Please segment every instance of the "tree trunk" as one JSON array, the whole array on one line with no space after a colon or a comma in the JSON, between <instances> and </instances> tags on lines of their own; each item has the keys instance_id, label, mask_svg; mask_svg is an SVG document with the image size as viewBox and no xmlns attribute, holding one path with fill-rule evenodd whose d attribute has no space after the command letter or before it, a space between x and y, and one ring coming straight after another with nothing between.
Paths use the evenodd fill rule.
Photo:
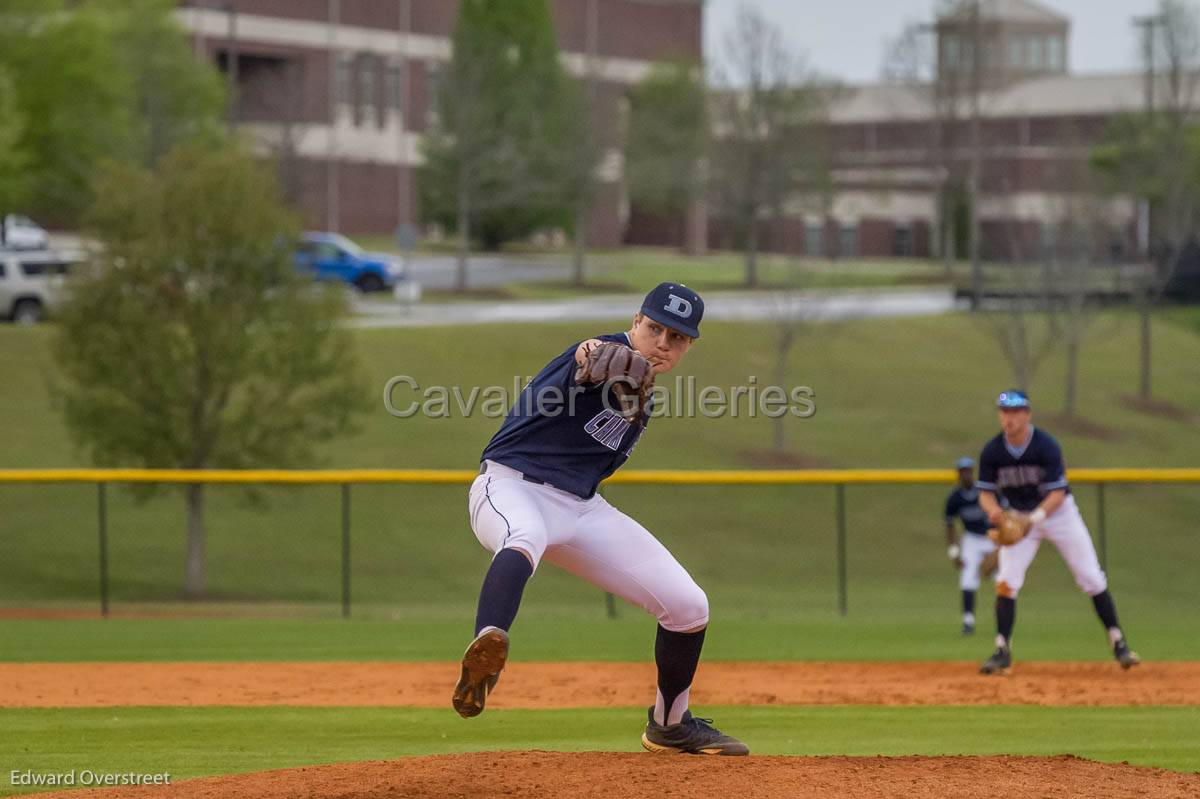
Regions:
<instances>
[{"instance_id":1,"label":"tree trunk","mask_svg":"<svg viewBox=\"0 0 1200 799\"><path fill-rule=\"evenodd\" d=\"M1014 331L1015 339L1014 347L1016 380L1018 389L1024 392L1029 392L1029 369L1030 363L1029 348L1025 326L1025 320L1022 318L1017 320Z\"/></svg>"},{"instance_id":2,"label":"tree trunk","mask_svg":"<svg viewBox=\"0 0 1200 799\"><path fill-rule=\"evenodd\" d=\"M758 249L758 222L756 217L751 219L748 228L745 256L745 265L746 269L745 284L749 287L757 287L758 283L757 253Z\"/></svg>"},{"instance_id":3,"label":"tree trunk","mask_svg":"<svg viewBox=\"0 0 1200 799\"><path fill-rule=\"evenodd\" d=\"M1073 417L1076 412L1076 395L1078 371L1079 341L1080 337L1078 327L1082 322L1076 317L1068 322L1072 327L1068 331L1066 345L1066 379L1064 409L1064 416Z\"/></svg>"},{"instance_id":4,"label":"tree trunk","mask_svg":"<svg viewBox=\"0 0 1200 799\"><path fill-rule=\"evenodd\" d=\"M579 203L576 209L574 226L573 269L573 284L580 287L585 284L586 250L587 243L586 232L586 208L583 203Z\"/></svg>"},{"instance_id":5,"label":"tree trunk","mask_svg":"<svg viewBox=\"0 0 1200 799\"><path fill-rule=\"evenodd\" d=\"M205 540L203 497L203 484L194 483L186 485L185 494L187 517L187 546L185 580L185 595L190 598L197 598L203 595L206 589Z\"/></svg>"},{"instance_id":6,"label":"tree trunk","mask_svg":"<svg viewBox=\"0 0 1200 799\"><path fill-rule=\"evenodd\" d=\"M941 251L944 275L948 279L952 278L956 257L955 234L955 219L954 206L949 196L945 196L942 203L942 211L943 215L941 227Z\"/></svg>"},{"instance_id":7,"label":"tree trunk","mask_svg":"<svg viewBox=\"0 0 1200 799\"><path fill-rule=\"evenodd\" d=\"M1140 383L1139 396L1146 401L1152 397L1151 376L1151 355L1152 351L1151 328L1151 306L1149 296L1142 300L1140 311Z\"/></svg>"},{"instance_id":8,"label":"tree trunk","mask_svg":"<svg viewBox=\"0 0 1200 799\"><path fill-rule=\"evenodd\" d=\"M468 285L468 265L470 246L470 207L465 170L460 170L460 175L457 200L457 225L458 239L455 290L461 292L466 292Z\"/></svg>"}]
</instances>

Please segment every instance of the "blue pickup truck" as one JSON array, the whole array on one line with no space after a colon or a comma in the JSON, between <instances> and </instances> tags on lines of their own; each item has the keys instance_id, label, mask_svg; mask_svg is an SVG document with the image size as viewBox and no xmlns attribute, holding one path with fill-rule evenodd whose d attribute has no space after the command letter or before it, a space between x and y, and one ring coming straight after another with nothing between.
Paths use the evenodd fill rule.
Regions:
<instances>
[{"instance_id":1,"label":"blue pickup truck","mask_svg":"<svg viewBox=\"0 0 1200 799\"><path fill-rule=\"evenodd\" d=\"M402 261L396 257L385 253L366 252L351 240L337 233L305 233L296 249L295 260L297 269L320 280L338 280L354 286L363 292L392 291L397 283L406 279Z\"/></svg>"}]
</instances>

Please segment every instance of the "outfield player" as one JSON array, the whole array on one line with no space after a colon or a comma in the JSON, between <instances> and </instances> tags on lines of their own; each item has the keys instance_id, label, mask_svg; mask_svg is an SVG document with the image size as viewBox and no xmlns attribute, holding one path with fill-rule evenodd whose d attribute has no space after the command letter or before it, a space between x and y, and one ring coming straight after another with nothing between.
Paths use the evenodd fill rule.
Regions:
<instances>
[{"instance_id":1,"label":"outfield player","mask_svg":"<svg viewBox=\"0 0 1200 799\"><path fill-rule=\"evenodd\" d=\"M962 606L962 633L969 636L975 632L975 595L981 581L981 567L986 556L995 550L995 545L987 536L988 520L979 503L979 490L975 484L974 468L976 463L969 457L962 457L956 463L959 483L946 499L945 508L946 538L949 558L959 570L959 582ZM957 535L956 522L961 519L964 531L960 542Z\"/></svg>"},{"instance_id":2,"label":"outfield player","mask_svg":"<svg viewBox=\"0 0 1200 799\"><path fill-rule=\"evenodd\" d=\"M997 405L1002 432L984 446L979 461L980 504L994 525L1001 525L1005 514L997 497L1004 497L1029 531L1017 542L1000 548L996 607L997 632L995 653L982 664L981 674L1007 674L1011 669L1011 644L1018 592L1043 539L1055 544L1081 590L1091 598L1097 615L1105 628L1114 657L1127 670L1141 661L1128 645L1118 622L1117 611L1088 531L1071 493L1059 444L1050 434L1031 425L1030 399L1022 391L1012 390L999 394Z\"/></svg>"},{"instance_id":3,"label":"outfield player","mask_svg":"<svg viewBox=\"0 0 1200 799\"><path fill-rule=\"evenodd\" d=\"M480 543L494 554L480 593L474 639L466 649L451 703L464 718L479 715L504 666L510 649L508 633L518 611L524 587L543 559L645 609L658 619L655 647L657 692L641 742L649 751L728 755L747 755L748 746L691 714L687 703L710 615L706 595L674 557L648 530L597 495L598 484L625 463L644 430L647 414L631 419L614 409L609 385L579 385L576 377L605 353L633 359L660 375L673 369L698 337L704 306L699 295L679 284L662 283L647 295L628 332L600 336L572 345L547 364L523 392L484 451L480 471L471 488L469 506L471 526ZM563 409L562 397L573 397L575 407Z\"/></svg>"}]
</instances>

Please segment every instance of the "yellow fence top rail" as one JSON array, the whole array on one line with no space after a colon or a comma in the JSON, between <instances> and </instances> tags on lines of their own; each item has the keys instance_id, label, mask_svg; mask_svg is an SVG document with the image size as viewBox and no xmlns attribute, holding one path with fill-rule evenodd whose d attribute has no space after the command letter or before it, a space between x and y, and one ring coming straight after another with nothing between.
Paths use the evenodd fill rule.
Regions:
<instances>
[{"instance_id":1,"label":"yellow fence top rail","mask_svg":"<svg viewBox=\"0 0 1200 799\"><path fill-rule=\"evenodd\" d=\"M475 470L427 469L390 470L378 469L322 470L188 470L166 469L0 469L0 483L141 483L276 484L461 484L468 483L478 474ZM721 485L941 484L955 482L958 473L949 469L912 469L902 470L853 469L849 470L636 470L617 473L606 482L629 484ZM1070 481L1084 483L1200 483L1200 468L1081 468L1068 471Z\"/></svg>"}]
</instances>

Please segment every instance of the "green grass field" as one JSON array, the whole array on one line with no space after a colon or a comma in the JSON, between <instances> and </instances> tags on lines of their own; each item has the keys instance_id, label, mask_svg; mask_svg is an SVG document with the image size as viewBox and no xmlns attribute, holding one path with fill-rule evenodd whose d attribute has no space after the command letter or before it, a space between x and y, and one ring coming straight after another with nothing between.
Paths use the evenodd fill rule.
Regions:
<instances>
[{"instance_id":1,"label":"green grass field","mask_svg":"<svg viewBox=\"0 0 1200 799\"><path fill-rule=\"evenodd\" d=\"M619 709L491 712L467 722L447 710L360 708L132 708L73 710L0 710L6 735L0 743L0 759L6 770L0 777L0 791L28 792L9 786L10 769L50 772L87 768L100 772L169 772L174 780L206 775L430 754L497 750L636 751L645 711L639 708ZM721 724L749 742L756 754L932 755L945 754L1071 754L1109 762L1126 762L1189 771L1200 769L1200 708L1046 708L1024 707L959 708L811 707L719 707L704 708Z\"/></svg>"},{"instance_id":2,"label":"green grass field","mask_svg":"<svg viewBox=\"0 0 1200 799\"><path fill-rule=\"evenodd\" d=\"M784 452L773 451L774 421L746 417L656 419L628 468L756 468L796 463L837 467L948 467L960 454L975 453L996 428L990 399L1010 380L995 343L979 323L965 316L827 325L804 332L781 383L813 387L818 410L812 419L787 419ZM615 487L608 498L659 534L709 591L714 607L747 619L832 613L836 606L834 496L829 487ZM353 598L364 611L468 617L486 557L465 523L465 486L358 486L352 494ZM337 486L268 490L259 503L228 487L208 490L208 564L212 597L228 602L291 602L331 608L340 595L340 510ZM849 487L847 497L850 614L901 613L932 621L953 601L955 585L942 549L941 504L948 487ZM1200 462L1200 430L1195 419L1141 413L1126 402L1135 382L1133 320L1114 318L1095 324L1102 334L1086 341L1080 383L1080 413L1102 433L1085 435L1055 424L1063 365L1051 358L1033 386L1039 417L1061 437L1070 466L1194 466ZM2 485L0 497L0 602L91 602L97 595L96 495L93 485ZM1200 591L1190 574L1200 546L1195 532L1200 486L1114 486L1108 489L1106 522L1108 569L1128 611L1149 618L1168 613L1192 625ZM422 385L511 385L514 374L531 374L568 343L600 330L621 328L602 324L379 330L356 333L374 394L395 374L411 374ZM87 464L72 447L54 404L47 350L49 327L0 327L0 415L5 417L3 467L60 467ZM114 602L170 601L179 598L183 554L182 498L171 491L142 505L119 487L109 495L110 574ZM362 419L359 433L324 447L324 465L339 467L471 467L499 421L480 417L395 419L385 413L381 402ZM701 386L773 381L775 331L768 325L711 323L685 364ZM1157 392L1183 410L1200 409L1200 336L1181 316L1156 325ZM547 568L530 588L535 601L584 618L604 610L594 591ZM1080 600L1059 560L1050 553L1034 564L1027 596L1073 614ZM1086 518L1096 527L1096 489L1081 485L1076 492Z\"/></svg>"},{"instance_id":3,"label":"green grass field","mask_svg":"<svg viewBox=\"0 0 1200 799\"><path fill-rule=\"evenodd\" d=\"M462 650L487 557L466 526L465 487L359 486L353 492L353 620L338 620L340 512L336 487L271 489L257 503L226 487L208 492L210 604L184 610L247 613L261 618L174 618L53 621L0 619L0 661L453 660ZM949 486L849 488L849 616L837 615L833 492L830 488L612 487L607 496L658 534L707 589L714 609L705 657L724 660L979 659L988 654L987 634L966 640L957 635L957 586L942 546L941 502ZM990 399L1011 380L990 334L970 316L848 323L805 331L783 382L815 389L817 416L787 421L785 452L772 452L773 424L761 418L656 419L629 468L756 468L796 463L837 467L948 467L959 454L974 453L996 427ZM642 709L492 712L468 724L447 711L365 708L0 709L0 768L169 771L177 778L306 764L490 749L635 750ZM1198 708L874 707L701 707L761 753L824 754L1065 753L1200 772ZM1062 440L1071 466L1200 466L1199 316L1175 310L1156 323L1155 387L1185 414L1145 414L1126 401L1136 386L1134 320L1110 315L1085 344L1079 410L1093 428L1063 426L1053 415L1061 401L1062 361L1051 357L1032 386L1039 417ZM1107 494L1107 567L1126 630L1146 660L1200 660L1200 587L1195 580L1200 486L1111 486ZM96 499L94 486L0 486L0 605L85 606L96 599ZM623 325L552 325L368 331L355 334L375 393L393 374L412 374L421 384L510 385L513 373L530 374L575 339ZM625 606L610 620L599 591L545 568L531 584L514 634L521 660L651 659L653 622ZM2 467L61 467L87 464L72 446L55 408L47 351L50 328L0 327L0 414L4 418ZM178 600L183 558L182 499L171 492L141 504L124 490L109 493L112 593L119 610L158 610ZM499 421L481 418L393 419L378 404L355 435L325 447L325 465L339 467L470 467ZM1101 628L1056 554L1047 549L1034 565L1021 598L1017 659L1107 659ZM702 386L773 380L775 330L768 325L710 323L685 365ZM1082 485L1076 495L1095 530L1096 491Z\"/></svg>"}]
</instances>

